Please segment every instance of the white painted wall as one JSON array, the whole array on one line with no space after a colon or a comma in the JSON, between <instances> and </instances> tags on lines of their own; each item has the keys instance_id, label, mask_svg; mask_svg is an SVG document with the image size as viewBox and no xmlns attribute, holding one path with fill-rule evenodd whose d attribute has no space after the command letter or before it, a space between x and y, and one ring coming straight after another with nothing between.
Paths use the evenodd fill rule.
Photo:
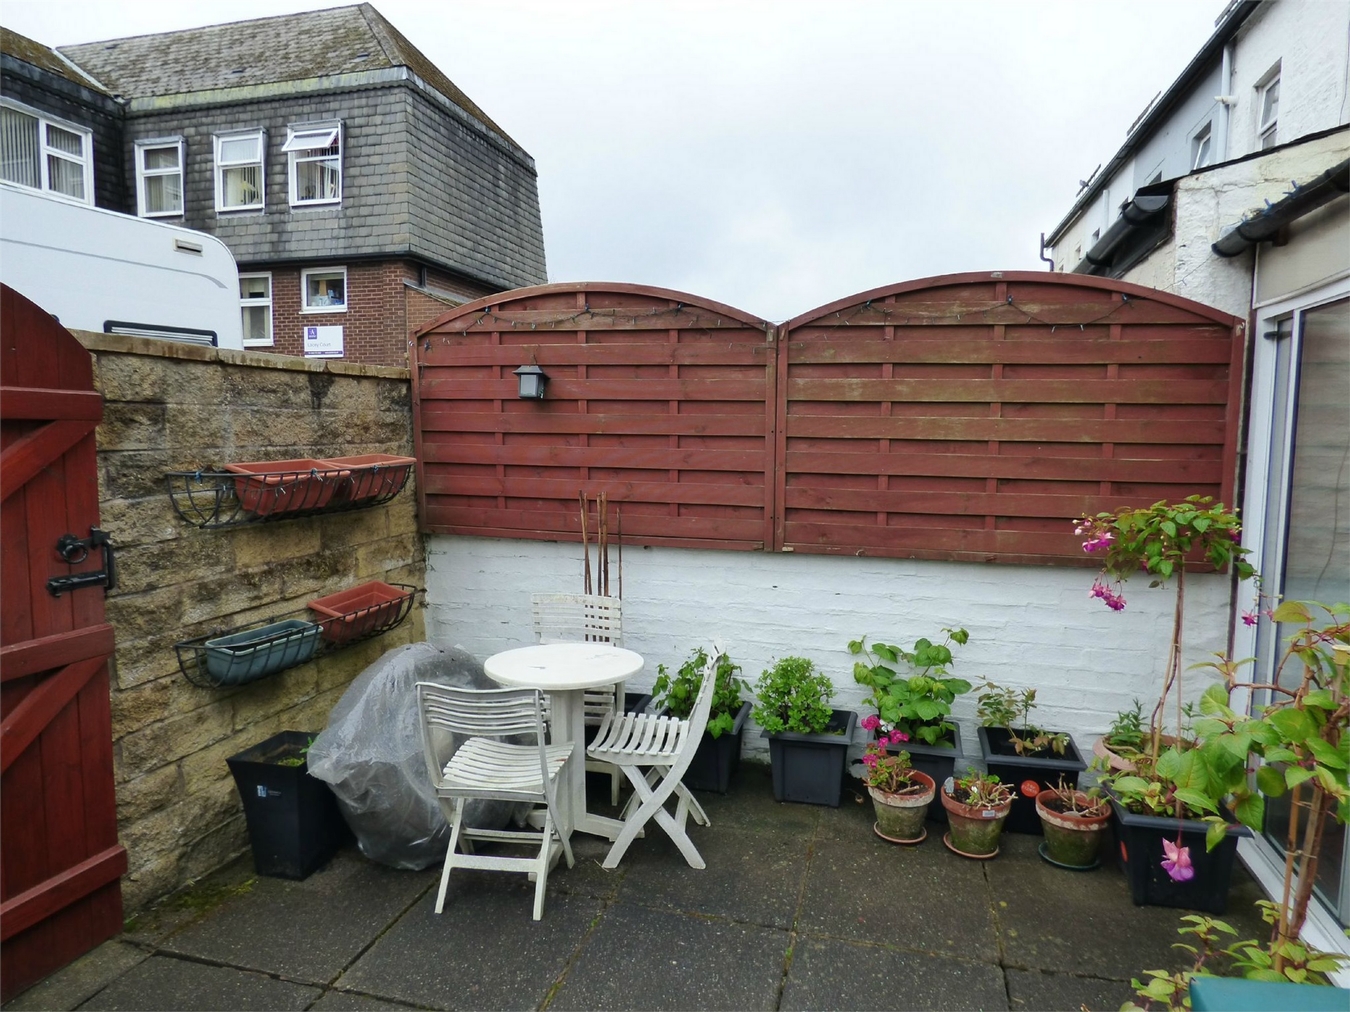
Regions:
<instances>
[{"instance_id":1,"label":"white painted wall","mask_svg":"<svg viewBox=\"0 0 1350 1012\"><path fill-rule=\"evenodd\" d=\"M677 666L696 646L718 640L743 667L750 684L777 658L794 654L811 658L838 686L835 706L864 711L846 643L861 636L909 645L922 635L933 639L943 626L965 626L971 634L969 645L957 649L953 671L975 683L987 678L1002 684L1038 688L1037 722L1050 729L1070 731L1084 752L1118 712L1138 696L1150 708L1161 686L1174 599L1171 589L1149 589L1144 578L1126 584L1127 609L1117 614L1087 596L1095 572L1089 569L626 547L624 554L624 643L647 658L647 668L632 684L649 689L658 663ZM442 645L460 645L480 657L532 641L529 595L535 591L578 592L583 584L580 544L430 535L427 539L427 638ZM1187 665L1223 648L1229 619L1227 577L1190 577L1186 607ZM968 752L977 754L974 693L958 699L954 709ZM746 736L746 756L767 761L767 745L754 727ZM1207 681L1189 672L1187 697L1198 697ZM611 591L617 591L617 558L611 554ZM852 751L862 752L861 731Z\"/></svg>"}]
</instances>

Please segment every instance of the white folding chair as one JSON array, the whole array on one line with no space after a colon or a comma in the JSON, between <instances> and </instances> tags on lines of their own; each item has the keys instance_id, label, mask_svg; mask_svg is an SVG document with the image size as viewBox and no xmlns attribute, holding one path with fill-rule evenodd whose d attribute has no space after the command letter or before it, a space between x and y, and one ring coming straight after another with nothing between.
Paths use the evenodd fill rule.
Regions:
<instances>
[{"instance_id":1,"label":"white folding chair","mask_svg":"<svg viewBox=\"0 0 1350 1012\"><path fill-rule=\"evenodd\" d=\"M580 594L538 593L531 596L532 618L537 641L541 643L574 642L602 642L622 646L622 604L620 599L606 596ZM623 711L625 699L623 682L586 690L584 694L585 727L598 728L610 713ZM609 764L587 761L586 771L611 774L611 805L618 805L622 778L619 770Z\"/></svg>"},{"instance_id":2,"label":"white folding chair","mask_svg":"<svg viewBox=\"0 0 1350 1012\"><path fill-rule=\"evenodd\" d=\"M547 875L555 842L560 842L569 867L575 864L569 839L558 826L556 780L572 752L572 744L546 745L541 697L538 689L475 690L419 681L416 686L427 770L451 832L434 912L442 913L451 868L524 872L537 876L533 919L542 918ZM545 810L542 831L481 829L463 826L465 802L476 797L542 804ZM521 857L475 854L471 843L475 840L539 844L537 856ZM504 736L534 736L530 745L499 740ZM465 852L456 853L462 843Z\"/></svg>"},{"instance_id":3,"label":"white folding chair","mask_svg":"<svg viewBox=\"0 0 1350 1012\"><path fill-rule=\"evenodd\" d=\"M710 659L704 669L691 716L684 720L667 716L615 713L607 718L587 752L588 756L620 767L633 785L634 793L625 809L623 827L602 864L607 869L615 868L634 839L640 834L645 824L653 818L675 843L691 867L701 870L706 865L684 829L689 815L704 826L710 824L706 814L681 779L692 760L702 738L709 717L716 678L715 661ZM679 796L673 817L664 807L672 792Z\"/></svg>"}]
</instances>

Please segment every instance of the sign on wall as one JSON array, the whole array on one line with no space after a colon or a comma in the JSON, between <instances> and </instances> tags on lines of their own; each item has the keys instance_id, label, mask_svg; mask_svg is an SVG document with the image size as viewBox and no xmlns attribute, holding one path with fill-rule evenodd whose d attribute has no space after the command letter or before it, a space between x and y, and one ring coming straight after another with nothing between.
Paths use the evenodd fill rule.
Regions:
<instances>
[{"instance_id":1,"label":"sign on wall","mask_svg":"<svg viewBox=\"0 0 1350 1012\"><path fill-rule=\"evenodd\" d=\"M344 356L343 333L343 326L305 326L304 331L303 347L305 357L340 358Z\"/></svg>"}]
</instances>

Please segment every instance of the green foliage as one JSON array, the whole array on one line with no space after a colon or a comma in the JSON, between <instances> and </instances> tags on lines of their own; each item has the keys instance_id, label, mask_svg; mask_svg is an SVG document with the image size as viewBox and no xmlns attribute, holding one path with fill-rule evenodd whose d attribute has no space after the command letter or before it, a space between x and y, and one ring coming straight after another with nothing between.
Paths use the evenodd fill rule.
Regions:
<instances>
[{"instance_id":1,"label":"green foliage","mask_svg":"<svg viewBox=\"0 0 1350 1012\"><path fill-rule=\"evenodd\" d=\"M1254 575L1254 569L1242 558L1251 551L1241 546L1238 540L1241 528L1237 514L1227 510L1223 503L1215 503L1212 497L1193 495L1176 504L1161 500L1145 508L1122 508L1113 513L1101 513L1079 522L1086 534L1109 534L1103 568L1105 573L1122 581L1142 569L1155 577L1155 583L1164 583L1196 553L1216 569L1223 570L1232 565L1239 578L1244 580Z\"/></svg>"},{"instance_id":2,"label":"green foliage","mask_svg":"<svg viewBox=\"0 0 1350 1012\"><path fill-rule=\"evenodd\" d=\"M914 740L936 745L952 734L954 726L948 719L955 696L971 691L971 683L950 674L948 667L952 662L951 644L965 645L970 635L965 629L944 628L945 640L938 645L926 638L917 639L912 650L905 650L897 645L875 642L869 648L864 638L850 642L847 647L852 655L865 657L854 664L854 680L872 690L863 702L875 707L884 730L899 730Z\"/></svg>"},{"instance_id":3,"label":"green foliage","mask_svg":"<svg viewBox=\"0 0 1350 1012\"><path fill-rule=\"evenodd\" d=\"M1118 754L1128 754L1140 752L1143 748L1146 735L1143 723L1142 704L1137 698L1133 701L1131 709L1119 711L1105 737L1105 743L1110 749Z\"/></svg>"},{"instance_id":4,"label":"green foliage","mask_svg":"<svg viewBox=\"0 0 1350 1012\"><path fill-rule=\"evenodd\" d=\"M836 691L829 677L816 671L814 663L808 659L790 656L778 660L773 667L762 672L754 690L759 701L752 712L754 719L769 732L819 733L825 730L832 716L832 710L828 703Z\"/></svg>"},{"instance_id":5,"label":"green foliage","mask_svg":"<svg viewBox=\"0 0 1350 1012\"><path fill-rule=\"evenodd\" d=\"M955 780L951 794L954 801L973 807L996 807L1006 803L1014 797L1011 786L1001 783L996 775L988 773L981 773L973 767L968 767L966 775Z\"/></svg>"},{"instance_id":6,"label":"green foliage","mask_svg":"<svg viewBox=\"0 0 1350 1012\"><path fill-rule=\"evenodd\" d=\"M978 705L977 716L983 726L1006 728L1017 755L1034 755L1048 750L1060 755L1065 753L1070 739L1068 734L1047 732L1029 723L1029 714L1035 704L1036 690L1031 688L1022 689L1004 688L986 680L983 692L977 697Z\"/></svg>"},{"instance_id":7,"label":"green foliage","mask_svg":"<svg viewBox=\"0 0 1350 1012\"><path fill-rule=\"evenodd\" d=\"M676 674L671 675L664 664L658 665L658 676L653 685L653 693L658 707L664 707L671 715L686 720L691 713L696 699L702 673L709 660L707 651L700 647L680 666ZM743 701L743 694L749 691L748 683L737 675L743 669L731 661L727 653L722 652L714 660L716 679L707 730L714 739L731 731Z\"/></svg>"}]
</instances>

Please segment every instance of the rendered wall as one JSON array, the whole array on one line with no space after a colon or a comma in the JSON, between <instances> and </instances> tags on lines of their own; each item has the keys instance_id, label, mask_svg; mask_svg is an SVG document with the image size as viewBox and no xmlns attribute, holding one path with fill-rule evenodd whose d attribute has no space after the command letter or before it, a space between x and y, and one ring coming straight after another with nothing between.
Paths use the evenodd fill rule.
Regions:
<instances>
[{"instance_id":1,"label":"rendered wall","mask_svg":"<svg viewBox=\"0 0 1350 1012\"><path fill-rule=\"evenodd\" d=\"M76 333L95 358L95 382L105 399L105 416L97 431L101 518L116 547L119 585L107 598L107 619L117 633L111 697L120 838L130 857L122 892L130 912L228 861L248 848L242 808L224 759L283 729L318 731L349 682L385 650L423 638L420 608L392 632L234 690L191 686L179 669L174 642L302 612L308 600L371 579L423 585L423 560L411 486L386 506L355 512L215 530L195 529L178 517L165 490L164 472L235 461L412 450L407 370L317 362L249 352L221 351L146 339Z\"/></svg>"},{"instance_id":2,"label":"rendered wall","mask_svg":"<svg viewBox=\"0 0 1350 1012\"><path fill-rule=\"evenodd\" d=\"M1138 696L1148 711L1160 690L1175 597L1169 589L1150 590L1143 578L1126 583L1127 609L1118 615L1087 596L1094 574L1082 568L977 564L627 546L623 556L624 645L642 654L648 663L632 684L649 688L659 663L677 666L695 647L717 641L727 649L751 683L777 658L795 654L813 659L839 689L833 705L865 712L862 688L853 681L848 642L861 636L909 646L920 636L936 637L943 626L963 626L971 632L968 646L957 649L953 671L975 683L987 678L1003 685L1037 688L1036 722L1051 729L1071 731L1081 751L1088 749L1118 711ZM580 544L427 535L427 639L443 645L461 645L479 657L531 642L530 592L579 592L583 586ZM1187 589L1185 665L1224 648L1229 621L1227 576L1190 576ZM968 755L978 755L974 693L959 698L954 708ZM767 762L767 743L752 724L745 734L745 755ZM1187 697L1197 697L1208 682L1197 673L1186 672ZM611 590L617 589L617 553L611 551ZM864 732L858 731L851 752L861 754Z\"/></svg>"}]
</instances>

